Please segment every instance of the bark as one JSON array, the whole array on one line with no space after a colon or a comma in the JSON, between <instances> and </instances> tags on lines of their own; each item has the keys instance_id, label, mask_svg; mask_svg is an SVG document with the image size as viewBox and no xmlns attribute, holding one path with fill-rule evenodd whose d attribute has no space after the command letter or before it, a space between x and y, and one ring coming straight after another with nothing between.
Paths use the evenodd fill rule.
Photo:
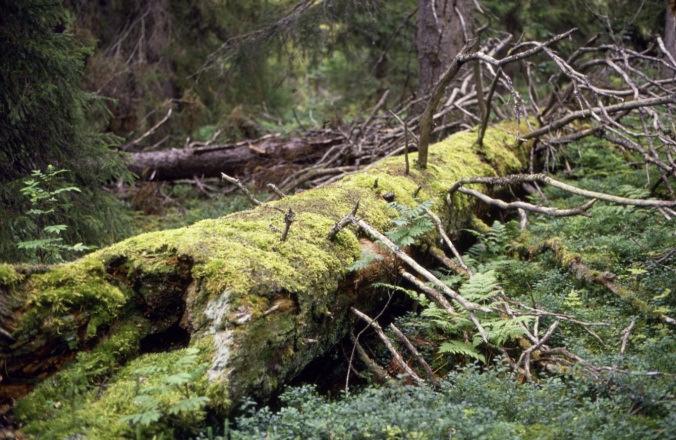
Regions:
<instances>
[{"instance_id":1,"label":"bark","mask_svg":"<svg viewBox=\"0 0 676 440\"><path fill-rule=\"evenodd\" d=\"M270 135L254 140L225 145L216 145L193 148L174 148L166 150L131 153L128 160L128 168L142 178L154 180L172 180L197 177L220 177L221 172L233 175L240 175L251 172L260 167L265 167L274 164L279 167L292 166L308 162L318 158L330 147L340 142L341 138L319 134L309 136L288 138L274 135Z\"/></svg>"},{"instance_id":2,"label":"bark","mask_svg":"<svg viewBox=\"0 0 676 440\"><path fill-rule=\"evenodd\" d=\"M673 58L676 59L676 0L666 0L666 17L665 26L664 41L666 48L670 53Z\"/></svg>"},{"instance_id":3,"label":"bark","mask_svg":"<svg viewBox=\"0 0 676 440\"><path fill-rule=\"evenodd\" d=\"M458 12L462 15L465 25L466 32L471 36L471 16L472 6L470 0L419 0L418 8L416 42L419 65L419 96L425 96L430 92L442 73L458 53L465 43L462 21Z\"/></svg>"},{"instance_id":4,"label":"bark","mask_svg":"<svg viewBox=\"0 0 676 440\"><path fill-rule=\"evenodd\" d=\"M203 377L190 385L196 394L210 396L209 408L224 413L246 397L263 398L270 396L316 358L330 349L348 332L352 322L350 306L369 313L378 301L366 287L397 272L385 267L392 261L386 257L355 273L348 268L360 255L363 247L376 247L356 235L356 230L344 229L331 240L327 237L333 225L360 202L358 215L379 230L386 230L396 216L383 195L411 206L422 200L434 200L433 211L452 227L465 228L474 213L475 201L457 193L451 210L443 202L446 192L457 180L478 175L497 175L520 170L527 162L529 143L515 144L517 125L505 124L489 128L491 142L479 150L472 132L459 132L430 150L431 168L404 175L404 157L391 157L327 187L311 190L218 219L202 221L185 228L143 234L100 250L71 263L35 270L0 265L0 362L3 366L0 397L21 398L15 410L27 433L40 437L121 438L131 431L123 416L140 412L133 394L163 372L180 373L177 360L183 347L196 348L205 367ZM286 240L281 240L285 212L291 209L296 215ZM198 410L193 417L205 417Z\"/></svg>"}]
</instances>

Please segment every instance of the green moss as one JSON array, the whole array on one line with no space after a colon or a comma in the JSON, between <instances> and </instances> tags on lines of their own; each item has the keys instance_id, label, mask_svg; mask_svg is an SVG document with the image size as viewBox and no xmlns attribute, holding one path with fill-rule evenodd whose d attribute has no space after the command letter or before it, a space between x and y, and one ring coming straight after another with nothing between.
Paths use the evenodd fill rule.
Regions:
<instances>
[{"instance_id":1,"label":"green moss","mask_svg":"<svg viewBox=\"0 0 676 440\"><path fill-rule=\"evenodd\" d=\"M77 427L81 420L77 415L86 411L89 404L99 391L99 385L131 358L138 354L140 338L148 331L147 322L138 318L127 320L111 331L110 336L102 340L93 350L80 352L69 366L42 382L25 398L18 402L15 411L18 418L26 423L25 432L35 434L52 433L55 439L59 437L56 433L64 434L68 429Z\"/></svg>"},{"instance_id":2,"label":"green moss","mask_svg":"<svg viewBox=\"0 0 676 440\"><path fill-rule=\"evenodd\" d=\"M0 263L0 286L9 286L21 280L22 276L18 273L16 271L13 266L4 263Z\"/></svg>"},{"instance_id":3,"label":"green moss","mask_svg":"<svg viewBox=\"0 0 676 440\"><path fill-rule=\"evenodd\" d=\"M19 341L26 339L37 333L44 335L58 335L72 346L76 346L81 342L76 333L81 323L89 323L90 328L86 336L94 335L98 326L110 322L115 319L128 298L130 293L108 282L102 261L94 256L89 256L74 263L57 266L47 272L31 276L21 287L27 295L27 312L22 318L14 336Z\"/></svg>"},{"instance_id":4,"label":"green moss","mask_svg":"<svg viewBox=\"0 0 676 440\"><path fill-rule=\"evenodd\" d=\"M115 439L133 437L136 431L125 417L147 410L138 396L149 394L156 398L158 411L169 407L183 399L212 395L224 398L207 380L206 375L202 373L185 388L169 386L175 375L190 373L199 369L203 372L211 357L212 343L210 338L202 338L192 346L198 350L197 360L185 362L185 357L191 355L187 348L166 352L141 355L121 368L105 382L105 386L94 389L87 389L73 398L63 394L63 390L72 390L83 372L91 375L97 365L105 365L114 358L119 361L120 357L126 357L137 350L137 340L133 337L140 335L131 325L102 344L100 349L82 355L75 364L42 384L28 398L21 401L17 407L17 414L26 424L23 429L25 433L41 438L63 438L81 435L85 438L100 439ZM181 412L161 420L143 433L171 435L176 429L198 425L206 417L203 410Z\"/></svg>"},{"instance_id":5,"label":"green moss","mask_svg":"<svg viewBox=\"0 0 676 440\"><path fill-rule=\"evenodd\" d=\"M348 321L331 315L331 311L346 309L346 295L338 289L351 263L360 257L360 244L354 230L344 229L333 242L326 238L331 227L360 201L359 215L381 230L387 229L397 214L383 198L384 193L393 192L398 203L411 206L432 199L434 211L463 225L469 222L474 201L458 193L450 211L443 202L447 189L460 178L516 171L522 167L523 154L515 151L513 125L489 128L484 147L479 151L474 133L459 133L432 147L428 170L413 169L405 176L403 157L390 157L361 172L354 173L327 187L310 190L251 210L198 222L188 227L143 234L98 251L82 259L29 278L20 288L28 293L28 311L22 318L19 331L26 339L45 332L70 340L74 349L101 333L99 329L112 324L123 312L132 314L136 304L168 301L187 302L194 339L212 341L212 332L221 330L227 341L220 354L227 354L227 368L212 375L216 380L197 384L194 392L212 395L211 406L227 408L230 401L256 389L261 396L267 394L338 340ZM180 355L180 351L142 355L112 375L103 387L74 394L77 384L65 377L59 380L68 395L77 396L61 405L70 410L54 414L54 425L41 420L32 421L26 431L38 435L53 429L65 433L85 432L92 438L112 438L127 433L128 425L119 420L137 410L133 398L139 387L138 368L156 366L162 372L143 379L150 385L169 372ZM39 387L26 399L24 415L37 414L41 407L36 402L55 390L47 387L43 392ZM287 240L280 242L285 217L270 205L297 213ZM205 316L204 309L214 301L223 301L217 312L225 319ZM289 302L290 309L267 312L280 298ZM164 328L170 320L157 324L162 317L150 317L153 332ZM93 362L78 358L71 368L85 368ZM209 364L210 350L202 349L205 362ZM318 343L305 343L306 338L319 338ZM415 199L413 195L418 187L422 187ZM98 346L106 352L104 340ZM76 330L85 328L84 336Z\"/></svg>"}]
</instances>

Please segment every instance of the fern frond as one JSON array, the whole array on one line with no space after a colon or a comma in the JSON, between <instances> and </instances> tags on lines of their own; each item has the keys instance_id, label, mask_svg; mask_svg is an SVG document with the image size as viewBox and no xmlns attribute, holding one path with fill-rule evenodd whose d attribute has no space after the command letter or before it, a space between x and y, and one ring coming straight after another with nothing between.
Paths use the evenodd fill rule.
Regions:
<instances>
[{"instance_id":1,"label":"fern frond","mask_svg":"<svg viewBox=\"0 0 676 440\"><path fill-rule=\"evenodd\" d=\"M406 295L414 301L424 307L429 306L430 302L428 298L424 295L414 290L404 288L400 286L387 283L375 283L370 286L377 288L381 288L390 290L396 292L404 293Z\"/></svg>"},{"instance_id":2,"label":"fern frond","mask_svg":"<svg viewBox=\"0 0 676 440\"><path fill-rule=\"evenodd\" d=\"M421 312L421 317L425 318L438 329L448 334L457 334L463 330L473 326L472 322L464 315L459 313L452 315L447 311L438 307L433 302Z\"/></svg>"},{"instance_id":3,"label":"fern frond","mask_svg":"<svg viewBox=\"0 0 676 440\"><path fill-rule=\"evenodd\" d=\"M510 319L504 319L500 318L488 321L482 321L482 324L486 330L489 341L499 346L503 345L508 341L517 339L525 334L525 330L521 324L527 324L534 318L530 316L521 316ZM475 342L480 343L481 339L479 335L475 335Z\"/></svg>"},{"instance_id":4,"label":"fern frond","mask_svg":"<svg viewBox=\"0 0 676 440\"><path fill-rule=\"evenodd\" d=\"M442 354L446 354L459 355L466 356L478 360L485 364L486 361L484 355L478 352L476 348L472 345L463 341L452 340L444 343L440 346L438 352Z\"/></svg>"},{"instance_id":5,"label":"fern frond","mask_svg":"<svg viewBox=\"0 0 676 440\"><path fill-rule=\"evenodd\" d=\"M459 290L461 295L467 299L474 302L485 301L496 295L499 291L499 287L497 279L493 270L490 270L486 272L473 274L469 280L461 286Z\"/></svg>"},{"instance_id":6,"label":"fern frond","mask_svg":"<svg viewBox=\"0 0 676 440\"><path fill-rule=\"evenodd\" d=\"M358 271L363 269L367 266L374 261L381 260L383 257L367 249L362 249L361 255L359 259L353 262L348 268L348 270L353 271Z\"/></svg>"},{"instance_id":7,"label":"fern frond","mask_svg":"<svg viewBox=\"0 0 676 440\"><path fill-rule=\"evenodd\" d=\"M394 202L389 205L398 211L399 217L393 221L395 228L385 233L385 235L396 244L400 246L408 246L415 243L418 238L432 230L434 226L433 222L425 213L425 209L429 209L432 201L428 201L412 208Z\"/></svg>"}]
</instances>

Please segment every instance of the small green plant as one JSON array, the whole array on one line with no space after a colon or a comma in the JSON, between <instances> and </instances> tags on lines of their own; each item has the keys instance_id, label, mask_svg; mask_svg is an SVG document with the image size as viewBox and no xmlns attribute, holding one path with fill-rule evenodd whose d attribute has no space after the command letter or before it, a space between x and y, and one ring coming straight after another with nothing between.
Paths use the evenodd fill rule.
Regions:
<instances>
[{"instance_id":1,"label":"small green plant","mask_svg":"<svg viewBox=\"0 0 676 440\"><path fill-rule=\"evenodd\" d=\"M50 216L60 209L67 208L67 199L63 198L67 194L81 191L77 186L70 185L60 180L60 176L67 174L68 170L56 168L49 164L46 170L34 170L30 177L23 182L23 186L20 190L21 194L27 198L31 206L25 213L38 236L30 240L24 240L17 243L18 248L31 254L36 261L43 263L58 262L63 261L63 253L79 253L91 248L81 243L71 244L65 243L62 234L69 226L62 224L50 224Z\"/></svg>"},{"instance_id":2,"label":"small green plant","mask_svg":"<svg viewBox=\"0 0 676 440\"><path fill-rule=\"evenodd\" d=\"M199 362L199 349L190 347L177 362L170 366L152 365L136 369L134 372L137 376L137 387L133 401L137 412L123 417L122 420L133 427L137 438L147 438L152 433L165 431L164 427L174 427L183 425L180 418L185 418L188 426L192 415L201 413L209 402L208 397L199 395L196 385L203 377L208 366Z\"/></svg>"},{"instance_id":3,"label":"small green plant","mask_svg":"<svg viewBox=\"0 0 676 440\"><path fill-rule=\"evenodd\" d=\"M494 265L498 264L508 251L511 242L517 234L516 228L513 222L507 223L503 223L496 221L491 225L489 230L483 233L471 230L468 231L476 237L478 241L468 249L468 265L475 262L488 263Z\"/></svg>"},{"instance_id":4,"label":"small green plant","mask_svg":"<svg viewBox=\"0 0 676 440\"><path fill-rule=\"evenodd\" d=\"M413 244L421 237L433 229L434 225L431 219L426 215L425 210L431 208L432 201L426 201L415 207L411 208L394 202L389 205L399 212L399 217L393 221L395 227L387 232L386 236L396 244L403 247Z\"/></svg>"},{"instance_id":5,"label":"small green plant","mask_svg":"<svg viewBox=\"0 0 676 440\"><path fill-rule=\"evenodd\" d=\"M434 225L429 217L426 215L425 210L431 208L432 201L426 201L415 207L410 207L394 202L389 205L399 213L399 217L393 221L394 227L385 233L388 238L398 246L405 247L414 244L419 238L433 229ZM349 268L352 271L357 271L364 268L374 261L382 259L382 257L370 250L363 250L360 258L353 263Z\"/></svg>"}]
</instances>

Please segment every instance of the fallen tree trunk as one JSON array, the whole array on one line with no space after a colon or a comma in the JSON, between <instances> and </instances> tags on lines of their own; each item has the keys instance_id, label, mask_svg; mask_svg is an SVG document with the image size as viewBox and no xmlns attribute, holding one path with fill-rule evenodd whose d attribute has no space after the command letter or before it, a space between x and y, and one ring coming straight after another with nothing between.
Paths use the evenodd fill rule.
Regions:
<instances>
[{"instance_id":1,"label":"fallen tree trunk","mask_svg":"<svg viewBox=\"0 0 676 440\"><path fill-rule=\"evenodd\" d=\"M276 135L268 135L254 140L222 145L210 145L193 148L175 148L164 150L129 153L127 167L140 178L151 180L173 180L196 177L219 177L221 172L236 175L249 173L257 168L273 164L305 164L317 159L331 147L341 142L343 137L331 133L320 132L303 137L284 137Z\"/></svg>"},{"instance_id":2,"label":"fallen tree trunk","mask_svg":"<svg viewBox=\"0 0 676 440\"><path fill-rule=\"evenodd\" d=\"M349 308L355 305L367 311L374 300L363 287L393 271L380 271L377 263L355 274L348 266L360 257L362 245L354 231L344 229L331 241L327 237L334 223L351 211L356 202L360 202L359 216L379 230L386 230L397 215L385 199L412 206L424 200L434 200L431 210L455 228L464 227L471 218L475 201L458 193L450 210L444 202L446 192L457 180L478 175L500 175L522 169L527 159L527 146L516 143L515 124L500 124L487 130L483 147L476 146L476 131L458 133L431 148L429 169L405 171L404 157L391 157L326 187L314 189L245 211L178 229L142 234L74 261L34 273L0 264L0 360L3 364L0 397L22 397L15 410L27 433L52 438L81 434L89 438L118 438L128 434L144 420L163 420L170 427L195 425L195 419L203 418L206 399L210 410L225 412L246 397L268 397L310 362L333 346L350 328ZM280 239L288 210L296 214L285 241ZM175 409L188 404L186 412ZM191 380L179 382L188 373Z\"/></svg>"}]
</instances>

